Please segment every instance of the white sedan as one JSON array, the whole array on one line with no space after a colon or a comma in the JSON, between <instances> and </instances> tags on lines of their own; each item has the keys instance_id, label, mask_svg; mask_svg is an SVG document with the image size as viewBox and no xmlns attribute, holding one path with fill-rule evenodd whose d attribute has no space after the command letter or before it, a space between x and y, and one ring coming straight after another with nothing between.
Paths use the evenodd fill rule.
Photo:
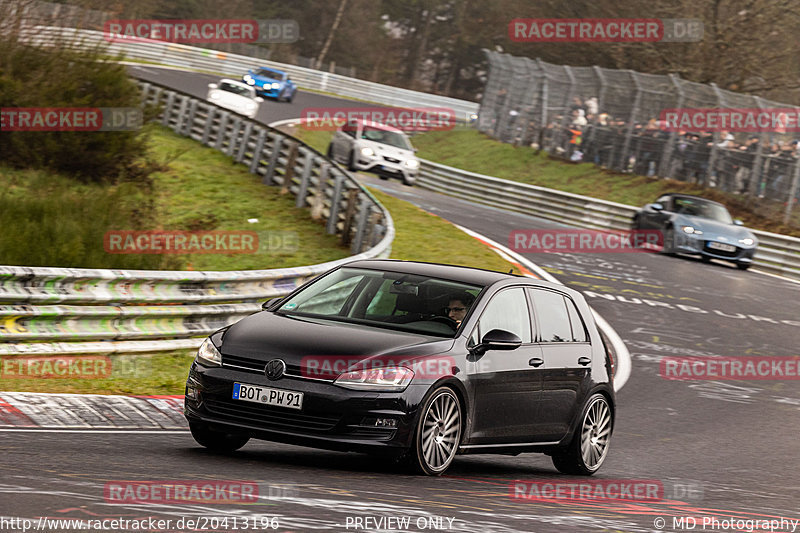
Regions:
<instances>
[{"instance_id":1,"label":"white sedan","mask_svg":"<svg viewBox=\"0 0 800 533\"><path fill-rule=\"evenodd\" d=\"M417 179L420 163L407 135L401 130L382 124L358 119L350 122L338 128L334 134L328 149L328 156L340 162L346 163L351 171L365 171L374 173L383 179L398 178L406 185L413 185Z\"/></svg>"},{"instance_id":2,"label":"white sedan","mask_svg":"<svg viewBox=\"0 0 800 533\"><path fill-rule=\"evenodd\" d=\"M252 87L240 82L229 79L223 79L216 83L212 83L207 86L209 87L207 99L216 105L243 115L249 118L254 118L258 112L259 104L263 102L263 98L257 96L255 91Z\"/></svg>"}]
</instances>

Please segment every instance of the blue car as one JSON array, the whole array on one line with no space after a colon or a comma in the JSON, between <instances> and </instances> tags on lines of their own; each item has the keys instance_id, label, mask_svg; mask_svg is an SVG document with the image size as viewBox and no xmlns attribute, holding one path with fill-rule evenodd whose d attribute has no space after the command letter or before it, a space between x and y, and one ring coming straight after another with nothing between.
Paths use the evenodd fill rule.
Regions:
<instances>
[{"instance_id":1,"label":"blue car","mask_svg":"<svg viewBox=\"0 0 800 533\"><path fill-rule=\"evenodd\" d=\"M254 87L258 96L272 98L288 102L292 101L297 91L297 87L286 72L266 67L262 67L254 69L250 69L247 74L242 77L243 82Z\"/></svg>"}]
</instances>

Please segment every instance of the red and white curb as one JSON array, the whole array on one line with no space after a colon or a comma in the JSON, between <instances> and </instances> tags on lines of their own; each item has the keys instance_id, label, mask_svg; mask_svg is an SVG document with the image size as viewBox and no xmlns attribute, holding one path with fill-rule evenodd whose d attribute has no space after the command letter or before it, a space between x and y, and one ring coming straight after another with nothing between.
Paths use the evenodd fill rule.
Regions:
<instances>
[{"instance_id":1,"label":"red and white curb","mask_svg":"<svg viewBox=\"0 0 800 533\"><path fill-rule=\"evenodd\" d=\"M137 396L11 392L0 392L0 431L7 431L11 428L74 430L101 429L106 430L156 430L160 432L167 430L185 430L188 426L183 414L183 396Z\"/></svg>"}]
</instances>

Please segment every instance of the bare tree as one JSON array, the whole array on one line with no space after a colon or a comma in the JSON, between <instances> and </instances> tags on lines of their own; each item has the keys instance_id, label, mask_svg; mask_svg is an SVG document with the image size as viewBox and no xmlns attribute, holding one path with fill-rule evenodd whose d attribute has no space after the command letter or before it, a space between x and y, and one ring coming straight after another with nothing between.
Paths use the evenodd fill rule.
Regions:
<instances>
[{"instance_id":1,"label":"bare tree","mask_svg":"<svg viewBox=\"0 0 800 533\"><path fill-rule=\"evenodd\" d=\"M324 59L330 47L331 43L340 24L347 2L347 0L341 0L333 23L327 37L322 49L319 54L316 61L316 69L320 69Z\"/></svg>"}]
</instances>

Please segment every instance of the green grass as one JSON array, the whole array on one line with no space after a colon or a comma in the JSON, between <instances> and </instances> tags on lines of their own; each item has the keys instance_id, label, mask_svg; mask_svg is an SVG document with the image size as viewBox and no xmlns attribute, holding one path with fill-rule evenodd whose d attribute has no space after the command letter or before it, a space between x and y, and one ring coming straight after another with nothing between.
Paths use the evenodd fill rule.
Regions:
<instances>
[{"instance_id":1,"label":"green grass","mask_svg":"<svg viewBox=\"0 0 800 533\"><path fill-rule=\"evenodd\" d=\"M3 264L35 266L102 268L223 270L266 269L315 264L346 257L349 251L334 236L325 234L322 223L311 219L309 210L294 207L294 198L277 187L266 187L241 164L236 164L224 154L177 135L167 129L151 125L149 158L159 164L161 170L151 175L152 185L130 182L111 185L82 184L71 178L41 171L13 170L0 165L0 228L0 254ZM108 230L127 230L252 231L259 235L260 250L256 253L202 254L117 254L105 252L103 236ZM259 219L253 225L247 219Z\"/></svg>"},{"instance_id":2,"label":"green grass","mask_svg":"<svg viewBox=\"0 0 800 533\"><path fill-rule=\"evenodd\" d=\"M184 384L194 352L188 350L147 355L111 356L112 375L108 378L92 379L51 378L47 379L6 379L0 372L0 390L35 392L68 393L119 394L137 395L183 394ZM390 211L395 223L397 234L392 246L392 258L447 263L507 272L513 267L480 242L464 233L448 222L409 203L373 189L372 193ZM0 358L0 370L4 361L11 358Z\"/></svg>"},{"instance_id":3,"label":"green grass","mask_svg":"<svg viewBox=\"0 0 800 533\"><path fill-rule=\"evenodd\" d=\"M430 132L414 136L412 144L419 149L418 154L422 158L461 169L506 179L636 206L651 202L664 192L678 192L701 195L725 203L735 218L741 218L749 227L787 234L800 235L800 208L796 209L792 228L782 224L783 207L781 203L758 200L749 203L747 198L692 184L670 179L649 178L644 176L620 173L602 169L590 163L568 163L527 147L518 147L497 141L473 129L456 129L451 131Z\"/></svg>"},{"instance_id":4,"label":"green grass","mask_svg":"<svg viewBox=\"0 0 800 533\"><path fill-rule=\"evenodd\" d=\"M90 363L84 378L36 377L10 377L20 375L19 368L32 368L26 359L35 359L37 356L12 356L0 358L0 390L32 392L143 395L179 395L184 393L184 385L194 354L194 350L180 350L150 354L124 355L113 355L98 363ZM91 370L102 369L104 364L107 372ZM72 358L77 356L64 356L65 360ZM101 356L90 356L94 359ZM42 375L35 371L35 375Z\"/></svg>"}]
</instances>

